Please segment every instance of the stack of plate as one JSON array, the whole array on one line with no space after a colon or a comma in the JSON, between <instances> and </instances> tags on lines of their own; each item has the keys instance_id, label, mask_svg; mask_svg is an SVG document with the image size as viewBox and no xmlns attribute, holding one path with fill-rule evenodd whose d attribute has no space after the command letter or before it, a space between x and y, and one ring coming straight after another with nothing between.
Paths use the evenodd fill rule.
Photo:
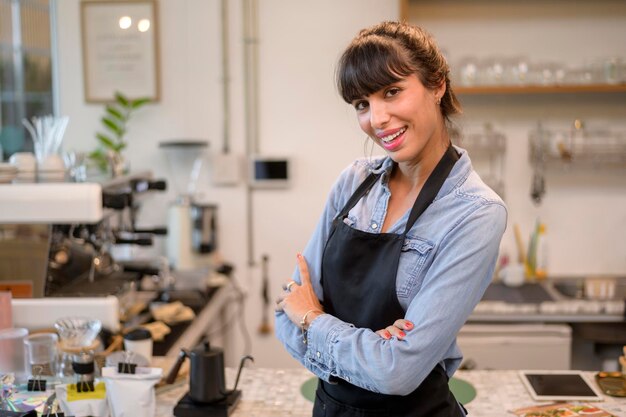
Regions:
<instances>
[{"instance_id":1,"label":"stack of plate","mask_svg":"<svg viewBox=\"0 0 626 417\"><path fill-rule=\"evenodd\" d=\"M17 167L9 163L0 163L0 183L10 183L17 177L18 171Z\"/></svg>"}]
</instances>

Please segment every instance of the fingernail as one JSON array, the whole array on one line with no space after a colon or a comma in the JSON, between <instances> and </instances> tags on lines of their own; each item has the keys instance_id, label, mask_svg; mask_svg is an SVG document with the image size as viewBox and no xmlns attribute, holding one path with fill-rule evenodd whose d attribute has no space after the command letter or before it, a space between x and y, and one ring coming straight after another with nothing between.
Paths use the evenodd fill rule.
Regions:
<instances>
[{"instance_id":1,"label":"fingernail","mask_svg":"<svg viewBox=\"0 0 626 417\"><path fill-rule=\"evenodd\" d=\"M385 331L385 339L389 339L391 338L391 334L387 331L386 333Z\"/></svg>"},{"instance_id":2,"label":"fingernail","mask_svg":"<svg viewBox=\"0 0 626 417\"><path fill-rule=\"evenodd\" d=\"M297 255L296 255L298 259L302 258L302 257L301 253L297 253Z\"/></svg>"},{"instance_id":3,"label":"fingernail","mask_svg":"<svg viewBox=\"0 0 626 417\"><path fill-rule=\"evenodd\" d=\"M414 325L410 322L407 322L406 325L407 328L412 328L413 326Z\"/></svg>"},{"instance_id":4,"label":"fingernail","mask_svg":"<svg viewBox=\"0 0 626 417\"><path fill-rule=\"evenodd\" d=\"M399 334L400 337L405 337L406 335L404 332L400 331Z\"/></svg>"}]
</instances>

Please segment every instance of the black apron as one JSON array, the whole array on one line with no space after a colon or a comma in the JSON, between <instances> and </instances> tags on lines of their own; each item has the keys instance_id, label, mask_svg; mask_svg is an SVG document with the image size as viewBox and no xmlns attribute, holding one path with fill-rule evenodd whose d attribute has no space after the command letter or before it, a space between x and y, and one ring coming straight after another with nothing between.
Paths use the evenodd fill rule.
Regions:
<instances>
[{"instance_id":1,"label":"black apron","mask_svg":"<svg viewBox=\"0 0 626 417\"><path fill-rule=\"evenodd\" d=\"M405 316L405 312L398 300L396 290L396 278L400 256L406 235L417 219L433 201L458 158L456 151L450 146L425 183L413 206L403 234L383 233L377 234L360 231L345 224L344 220L349 212L377 181L380 175L371 173L358 188L335 219L323 253L321 278L324 297L324 311L358 327L379 330L391 325L396 320ZM337 379L337 383L319 382L312 417L386 416L401 417L457 417L463 415L448 386L448 378L443 368L438 364L415 391L406 396L379 394L355 386L342 379Z\"/></svg>"}]
</instances>

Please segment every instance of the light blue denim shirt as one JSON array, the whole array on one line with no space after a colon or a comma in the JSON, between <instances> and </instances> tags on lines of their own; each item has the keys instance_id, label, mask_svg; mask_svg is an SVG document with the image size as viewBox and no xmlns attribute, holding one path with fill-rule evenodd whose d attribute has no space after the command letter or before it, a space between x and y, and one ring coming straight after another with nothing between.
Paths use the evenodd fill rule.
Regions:
<instances>
[{"instance_id":1,"label":"light blue denim shirt","mask_svg":"<svg viewBox=\"0 0 626 417\"><path fill-rule=\"evenodd\" d=\"M357 328L329 314L321 314L310 324L305 345L300 329L281 312L276 314L276 334L291 355L324 381L340 378L370 391L387 394L406 395L415 390L439 362L451 377L461 363L462 355L456 343L456 335L482 296L492 277L507 216L506 207L498 195L485 185L473 169L466 150L456 148L461 155L433 202L419 218L407 235L401 254L396 281L397 296L406 313L405 318L415 324L402 341L394 337L387 341L368 328ZM323 291L320 283L322 254L334 219L361 182L383 161L381 178L350 212L345 222L352 227L370 233L379 233L386 214L390 195L388 181L393 162L387 157L372 161L359 159L343 171L331 191L321 218L303 253L307 261L313 286L318 297L323 301ZM402 234L408 218L408 212L386 232ZM300 284L297 267L293 279Z\"/></svg>"}]
</instances>

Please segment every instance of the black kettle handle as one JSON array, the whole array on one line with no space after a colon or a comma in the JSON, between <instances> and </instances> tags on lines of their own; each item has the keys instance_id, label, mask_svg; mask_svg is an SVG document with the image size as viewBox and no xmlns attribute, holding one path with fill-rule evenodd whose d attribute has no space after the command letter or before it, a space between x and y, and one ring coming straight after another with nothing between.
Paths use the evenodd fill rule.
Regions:
<instances>
[{"instance_id":1,"label":"black kettle handle","mask_svg":"<svg viewBox=\"0 0 626 417\"><path fill-rule=\"evenodd\" d=\"M254 358L250 355L246 355L241 359L237 375L234 387L231 391L228 391L228 395L236 391L239 381L242 369L246 360L250 360L250 361L254 362Z\"/></svg>"},{"instance_id":2,"label":"black kettle handle","mask_svg":"<svg viewBox=\"0 0 626 417\"><path fill-rule=\"evenodd\" d=\"M175 380L178 374L183 362L186 357L188 357L188 353L185 349L181 349L181 351L176 362L170 371L165 381L166 384L172 384Z\"/></svg>"}]
</instances>

